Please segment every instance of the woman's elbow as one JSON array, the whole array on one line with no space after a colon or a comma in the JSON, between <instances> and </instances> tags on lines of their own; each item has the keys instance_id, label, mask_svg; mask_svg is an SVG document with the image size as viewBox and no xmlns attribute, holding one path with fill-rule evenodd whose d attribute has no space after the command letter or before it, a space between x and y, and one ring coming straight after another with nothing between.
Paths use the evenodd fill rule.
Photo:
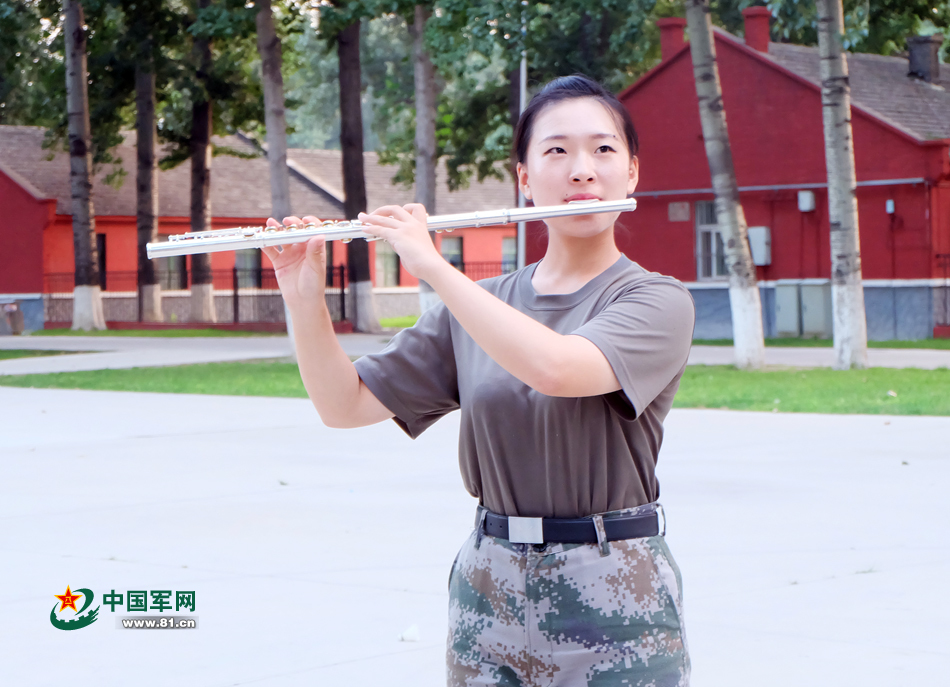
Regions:
<instances>
[{"instance_id":1,"label":"woman's elbow","mask_svg":"<svg viewBox=\"0 0 950 687\"><path fill-rule=\"evenodd\" d=\"M535 371L528 385L538 393L548 396L563 396L568 376L562 366L557 364L545 365Z\"/></svg>"},{"instance_id":2,"label":"woman's elbow","mask_svg":"<svg viewBox=\"0 0 950 687\"><path fill-rule=\"evenodd\" d=\"M334 429L344 429L351 428L352 425L348 423L346 414L338 412L338 409L322 408L314 404L314 406L322 422L326 427Z\"/></svg>"}]
</instances>

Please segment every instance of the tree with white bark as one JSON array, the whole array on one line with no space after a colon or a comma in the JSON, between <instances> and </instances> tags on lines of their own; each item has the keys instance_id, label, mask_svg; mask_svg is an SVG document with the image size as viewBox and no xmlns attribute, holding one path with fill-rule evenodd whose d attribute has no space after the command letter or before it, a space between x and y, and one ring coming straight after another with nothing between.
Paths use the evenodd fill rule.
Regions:
<instances>
[{"instance_id":1,"label":"tree with white bark","mask_svg":"<svg viewBox=\"0 0 950 687\"><path fill-rule=\"evenodd\" d=\"M147 53L136 66L135 79L137 172L136 177L137 223L137 283L139 292L141 320L145 322L160 322L164 321L161 297L161 288L154 262L147 257L146 244L158 241L159 203L157 165L156 86L155 61L151 51L151 45L146 44Z\"/></svg>"},{"instance_id":2,"label":"tree with white bark","mask_svg":"<svg viewBox=\"0 0 950 687\"><path fill-rule=\"evenodd\" d=\"M363 134L361 100L360 53L359 49L361 20L357 19L337 34L337 46L339 61L341 128L340 136L342 155L344 190L344 212L347 219L355 219L359 213L367 211L367 204L363 152ZM355 331L366 332L377 332L381 330L375 306L369 263L369 244L363 240L356 240L347 244L347 268L349 299L349 310Z\"/></svg>"},{"instance_id":3,"label":"tree with white bark","mask_svg":"<svg viewBox=\"0 0 950 687\"><path fill-rule=\"evenodd\" d=\"M284 86L282 70L283 62L282 45L276 31L271 0L258 0L256 22L258 51L260 55L265 109L265 122L272 205L272 215L280 221L292 214L289 174L287 163L287 142ZM295 358L293 327L289 310L285 303L284 308L287 331L293 357Z\"/></svg>"},{"instance_id":4,"label":"tree with white bark","mask_svg":"<svg viewBox=\"0 0 950 687\"><path fill-rule=\"evenodd\" d=\"M760 369L764 363L764 339L760 295L748 240L748 228L740 201L733 163L715 51L714 39L710 15L709 0L686 0L686 19L704 142L714 191L717 222L723 234L729 277L729 292L732 318L736 365L742 369Z\"/></svg>"},{"instance_id":5,"label":"tree with white bark","mask_svg":"<svg viewBox=\"0 0 950 687\"><path fill-rule=\"evenodd\" d=\"M106 330L100 290L100 280L92 192L91 132L89 109L85 19L82 4L76 0L64 0L66 77L70 179L73 219L74 256L75 262L72 330Z\"/></svg>"},{"instance_id":6,"label":"tree with white bark","mask_svg":"<svg viewBox=\"0 0 950 687\"><path fill-rule=\"evenodd\" d=\"M856 190L856 178L851 121L849 72L841 38L844 32L842 0L817 0L822 110L828 184L831 255L831 280L835 369L867 368L867 331L862 276Z\"/></svg>"},{"instance_id":7,"label":"tree with white bark","mask_svg":"<svg viewBox=\"0 0 950 687\"><path fill-rule=\"evenodd\" d=\"M425 28L432 11L427 5L417 4L413 8L413 20L409 25L413 41L413 55L415 98L415 202L423 204L430 215L436 214L436 170L438 162L438 152L436 140L436 103L438 92L435 69L425 44ZM420 280L419 287L420 310L424 312L440 302L438 294L425 282ZM430 238L434 239L435 233L430 231Z\"/></svg>"},{"instance_id":8,"label":"tree with white bark","mask_svg":"<svg viewBox=\"0 0 950 687\"><path fill-rule=\"evenodd\" d=\"M208 88L212 69L211 39L206 33L201 32L194 36L193 53L196 65L196 86L192 102L191 134L189 144L191 168L190 215L190 231L195 232L211 230L212 217L210 195L212 151L211 138L213 127L213 105ZM191 320L197 322L216 322L216 317L210 255L206 254L191 255ZM198 13L212 6L211 0L197 0Z\"/></svg>"},{"instance_id":9,"label":"tree with white bark","mask_svg":"<svg viewBox=\"0 0 950 687\"><path fill-rule=\"evenodd\" d=\"M360 35L362 20L373 15L375 8L365 2L341 2L321 6L320 34L323 39L336 45L339 65L339 88L341 125L340 134L344 195L344 214L347 219L355 219L359 213L367 211L367 201L363 154L363 128L361 102L362 84L361 72ZM369 243L358 238L347 245L348 314L356 332L380 332L381 328L376 310L369 261Z\"/></svg>"}]
</instances>

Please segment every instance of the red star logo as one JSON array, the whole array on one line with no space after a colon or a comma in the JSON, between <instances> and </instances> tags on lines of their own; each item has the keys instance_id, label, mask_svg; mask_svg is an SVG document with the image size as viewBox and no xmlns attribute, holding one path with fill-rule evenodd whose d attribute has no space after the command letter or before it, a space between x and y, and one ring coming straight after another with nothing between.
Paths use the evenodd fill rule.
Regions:
<instances>
[{"instance_id":1,"label":"red star logo","mask_svg":"<svg viewBox=\"0 0 950 687\"><path fill-rule=\"evenodd\" d=\"M58 612L62 612L65 608L71 608L73 611L78 612L75 604L77 599L82 598L83 595L79 594L73 594L68 584L66 592L64 595L53 595L62 602Z\"/></svg>"}]
</instances>

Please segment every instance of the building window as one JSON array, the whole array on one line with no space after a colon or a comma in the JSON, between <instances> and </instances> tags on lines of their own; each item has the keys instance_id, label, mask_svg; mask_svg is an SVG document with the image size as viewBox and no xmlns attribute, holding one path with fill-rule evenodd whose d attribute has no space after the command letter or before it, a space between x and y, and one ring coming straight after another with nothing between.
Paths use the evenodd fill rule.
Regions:
<instances>
[{"instance_id":1,"label":"building window","mask_svg":"<svg viewBox=\"0 0 950 687\"><path fill-rule=\"evenodd\" d=\"M106 235L103 233L97 233L96 238L99 276L100 289L103 291L107 290L106 253Z\"/></svg>"},{"instance_id":2,"label":"building window","mask_svg":"<svg viewBox=\"0 0 950 687\"><path fill-rule=\"evenodd\" d=\"M187 276L187 255L180 255L178 256L163 257L155 260L158 283L163 291L184 290L188 289ZM168 240L168 235L160 234L157 241L164 242Z\"/></svg>"},{"instance_id":3,"label":"building window","mask_svg":"<svg viewBox=\"0 0 950 687\"><path fill-rule=\"evenodd\" d=\"M502 242L502 273L509 273L517 270L517 237L503 237Z\"/></svg>"},{"instance_id":4,"label":"building window","mask_svg":"<svg viewBox=\"0 0 950 687\"><path fill-rule=\"evenodd\" d=\"M441 253L444 259L458 269L463 271L463 260L462 237L443 237L441 240Z\"/></svg>"},{"instance_id":5,"label":"building window","mask_svg":"<svg viewBox=\"0 0 950 687\"><path fill-rule=\"evenodd\" d=\"M375 241L375 275L377 287L390 287L399 286L400 282L400 268L399 257L388 243L384 241Z\"/></svg>"},{"instance_id":6,"label":"building window","mask_svg":"<svg viewBox=\"0 0 950 687\"><path fill-rule=\"evenodd\" d=\"M722 233L716 219L715 205L713 201L699 201L696 205L696 221L697 243L696 251L697 261L697 274L699 280L713 280L728 278L725 249Z\"/></svg>"},{"instance_id":7,"label":"building window","mask_svg":"<svg viewBox=\"0 0 950 687\"><path fill-rule=\"evenodd\" d=\"M261 251L257 249L250 249L246 250L238 250L235 254L235 269L237 273L238 288L260 288L262 284Z\"/></svg>"}]
</instances>

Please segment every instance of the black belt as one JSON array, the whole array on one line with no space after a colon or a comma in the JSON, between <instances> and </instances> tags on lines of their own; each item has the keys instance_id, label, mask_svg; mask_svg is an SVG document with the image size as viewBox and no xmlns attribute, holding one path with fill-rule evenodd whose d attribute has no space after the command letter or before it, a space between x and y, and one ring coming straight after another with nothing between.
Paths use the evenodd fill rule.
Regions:
<instances>
[{"instance_id":1,"label":"black belt","mask_svg":"<svg viewBox=\"0 0 950 687\"><path fill-rule=\"evenodd\" d=\"M591 517L562 519L558 518L512 518L485 510L484 523L485 533L492 536L512 540L509 534L509 519L516 521L515 528L521 532L534 531L534 536L521 534L515 541L527 543L597 543L598 539L595 523ZM604 518L603 523L607 541L657 536L660 532L658 516L655 512L637 515L620 515ZM537 541L537 523L540 519L542 541Z\"/></svg>"}]
</instances>

